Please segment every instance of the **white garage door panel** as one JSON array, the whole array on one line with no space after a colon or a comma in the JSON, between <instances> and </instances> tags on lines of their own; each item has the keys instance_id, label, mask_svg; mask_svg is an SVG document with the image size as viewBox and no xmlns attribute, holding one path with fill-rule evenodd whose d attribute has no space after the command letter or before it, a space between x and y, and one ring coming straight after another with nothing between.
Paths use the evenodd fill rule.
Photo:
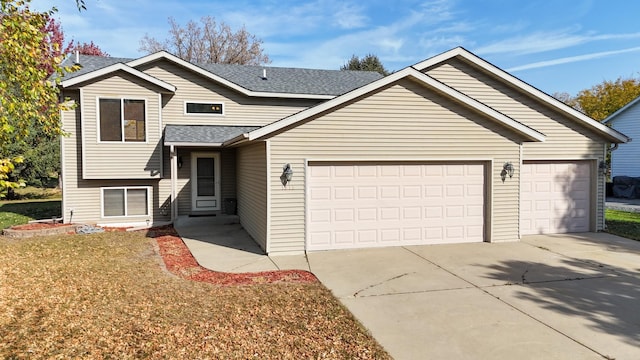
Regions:
<instances>
[{"instance_id":1,"label":"white garage door panel","mask_svg":"<svg viewBox=\"0 0 640 360\"><path fill-rule=\"evenodd\" d=\"M310 165L308 173L309 213L307 250L317 250L441 243L480 242L484 239L484 169L483 164L357 165Z\"/></svg>"},{"instance_id":2,"label":"white garage door panel","mask_svg":"<svg viewBox=\"0 0 640 360\"><path fill-rule=\"evenodd\" d=\"M528 234L582 232L590 231L590 163L586 161L574 161L572 162L557 162L527 163L523 164L521 175L521 232L524 236Z\"/></svg>"}]
</instances>

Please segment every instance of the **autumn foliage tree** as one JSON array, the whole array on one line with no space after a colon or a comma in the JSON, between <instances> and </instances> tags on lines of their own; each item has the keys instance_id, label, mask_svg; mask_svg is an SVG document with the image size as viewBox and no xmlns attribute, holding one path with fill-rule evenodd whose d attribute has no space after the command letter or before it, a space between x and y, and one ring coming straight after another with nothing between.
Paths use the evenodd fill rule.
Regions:
<instances>
[{"instance_id":1,"label":"autumn foliage tree","mask_svg":"<svg viewBox=\"0 0 640 360\"><path fill-rule=\"evenodd\" d=\"M139 50L149 53L165 50L187 61L198 63L213 63L259 65L271 62L262 47L262 40L249 33L244 26L239 31L233 31L229 25L223 22L217 22L211 15L200 18L200 23L191 20L184 26L179 25L174 18L169 18L170 29L168 38L161 41L146 34L141 40Z\"/></svg>"},{"instance_id":2,"label":"autumn foliage tree","mask_svg":"<svg viewBox=\"0 0 640 360\"><path fill-rule=\"evenodd\" d=\"M86 42L80 44L76 44L72 49L72 52L78 51L80 53L78 54L88 55L108 57L110 55L101 49L92 41L90 43L86 43Z\"/></svg>"},{"instance_id":3,"label":"autumn foliage tree","mask_svg":"<svg viewBox=\"0 0 640 360\"><path fill-rule=\"evenodd\" d=\"M600 121L604 119L640 95L640 79L636 78L619 78L614 81L605 81L590 88L580 91L577 95L575 100L582 111L594 119Z\"/></svg>"},{"instance_id":4,"label":"autumn foliage tree","mask_svg":"<svg viewBox=\"0 0 640 360\"><path fill-rule=\"evenodd\" d=\"M596 120L601 121L640 95L640 78L619 78L614 81L607 80L588 89L581 90L576 96L572 96L566 93L558 93L553 96Z\"/></svg>"},{"instance_id":5,"label":"autumn foliage tree","mask_svg":"<svg viewBox=\"0 0 640 360\"><path fill-rule=\"evenodd\" d=\"M9 175L16 164L22 162L22 156L10 157L7 149L14 144L25 143L31 132L35 129L48 136L56 136L62 133L59 115L60 111L67 108L67 104L59 101L59 88L52 86L47 77L49 71L62 75L64 70L70 71L74 69L62 69L60 65L63 59L59 46L55 44L48 46L47 37L51 35L46 29L53 10L46 12L34 12L29 7L30 0L0 0L0 197L4 196L9 189L21 186L20 182L10 180Z\"/></svg>"}]
</instances>

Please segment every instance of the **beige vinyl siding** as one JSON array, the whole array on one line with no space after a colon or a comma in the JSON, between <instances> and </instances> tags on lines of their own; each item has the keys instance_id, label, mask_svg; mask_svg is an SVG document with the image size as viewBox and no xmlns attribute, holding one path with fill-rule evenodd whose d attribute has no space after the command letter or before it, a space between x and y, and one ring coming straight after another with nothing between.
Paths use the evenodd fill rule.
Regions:
<instances>
[{"instance_id":1,"label":"beige vinyl siding","mask_svg":"<svg viewBox=\"0 0 640 360\"><path fill-rule=\"evenodd\" d=\"M598 162L603 160L606 143L598 136L573 120L530 96L508 85L460 60L450 58L447 62L427 70L427 74L477 100L544 134L547 139L543 142L534 143L528 142L523 145L523 160L565 160L593 159ZM593 181L594 193L598 192L595 201L597 211L594 215L596 231L604 228L604 198L602 194L604 187L604 180L603 176L597 176L597 181Z\"/></svg>"},{"instance_id":2,"label":"beige vinyl siding","mask_svg":"<svg viewBox=\"0 0 640 360\"><path fill-rule=\"evenodd\" d=\"M62 112L62 124L64 131L69 135L62 137L62 152L60 156L64 157L62 172L63 202L63 212L64 222L83 223L112 223L143 222L152 218L151 214L147 216L141 216L126 218L101 218L101 187L144 186L151 186L152 190L150 194L152 198L150 211L155 219L162 219L158 202L158 180L88 180L82 179L81 140L80 106L73 110ZM63 95L76 102L79 100L79 91L65 91ZM70 215L73 209L73 216Z\"/></svg>"},{"instance_id":3,"label":"beige vinyl siding","mask_svg":"<svg viewBox=\"0 0 640 360\"><path fill-rule=\"evenodd\" d=\"M220 156L221 168L220 166L221 176L221 211L227 215L231 209L227 209L227 200L236 199L237 203L236 184L236 149L232 148L233 149L223 149Z\"/></svg>"},{"instance_id":4,"label":"beige vinyl siding","mask_svg":"<svg viewBox=\"0 0 640 360\"><path fill-rule=\"evenodd\" d=\"M167 82L177 87L175 95L164 95L163 100L163 120L165 124L200 125L256 126L268 124L316 104L320 100L303 100L266 98L251 98L246 96L167 61L159 61L139 67L141 70L150 75ZM185 101L196 101L224 103L224 115L197 115L184 113Z\"/></svg>"},{"instance_id":5,"label":"beige vinyl siding","mask_svg":"<svg viewBox=\"0 0 640 360\"><path fill-rule=\"evenodd\" d=\"M267 179L266 168L267 164L266 143L260 141L259 143L243 147L237 148L237 172L238 192L237 196L238 206L238 213L242 225L245 229L261 247L265 250L267 249Z\"/></svg>"},{"instance_id":6,"label":"beige vinyl siding","mask_svg":"<svg viewBox=\"0 0 640 360\"><path fill-rule=\"evenodd\" d=\"M409 80L403 80L387 88L271 138L271 167L269 171L271 189L270 252L291 252L304 250L305 228L305 161L321 160L344 161L354 160L385 161L439 161L444 162L482 160L494 165L487 173L487 239L493 241L517 241L518 221L518 174L504 182L499 179L504 161L519 162L520 138L477 112L472 111ZM292 182L284 188L279 179L282 172L282 165L291 163L294 172Z\"/></svg>"},{"instance_id":7,"label":"beige vinyl siding","mask_svg":"<svg viewBox=\"0 0 640 360\"><path fill-rule=\"evenodd\" d=\"M118 72L112 76L100 79L83 87L82 111L84 142L84 161L83 178L88 179L147 179L160 177L161 149L160 139L162 135L162 131L160 127L159 100L157 89L133 76L122 72ZM97 108L98 104L98 98L109 98L142 99L146 101L146 142L99 142L99 132Z\"/></svg>"}]
</instances>

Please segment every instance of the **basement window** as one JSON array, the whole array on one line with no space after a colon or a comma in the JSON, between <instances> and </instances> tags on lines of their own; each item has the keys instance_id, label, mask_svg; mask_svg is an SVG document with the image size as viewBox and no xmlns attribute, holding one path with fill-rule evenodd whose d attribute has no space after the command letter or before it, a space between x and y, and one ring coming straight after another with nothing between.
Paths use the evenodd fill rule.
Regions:
<instances>
[{"instance_id":1,"label":"basement window","mask_svg":"<svg viewBox=\"0 0 640 360\"><path fill-rule=\"evenodd\" d=\"M224 104L216 102L208 102L186 101L185 104L185 114L196 115L224 115Z\"/></svg>"},{"instance_id":2,"label":"basement window","mask_svg":"<svg viewBox=\"0 0 640 360\"><path fill-rule=\"evenodd\" d=\"M123 217L144 216L149 215L149 187L111 187L107 188L102 188L102 213L103 217Z\"/></svg>"}]
</instances>

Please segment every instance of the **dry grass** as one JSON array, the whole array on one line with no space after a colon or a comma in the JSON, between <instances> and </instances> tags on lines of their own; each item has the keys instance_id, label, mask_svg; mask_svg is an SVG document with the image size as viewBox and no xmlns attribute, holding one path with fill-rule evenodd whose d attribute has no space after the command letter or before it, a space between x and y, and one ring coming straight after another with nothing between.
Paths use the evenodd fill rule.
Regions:
<instances>
[{"instance_id":1,"label":"dry grass","mask_svg":"<svg viewBox=\"0 0 640 360\"><path fill-rule=\"evenodd\" d=\"M314 358L389 358L381 348L320 283L284 283L237 286L219 286L180 279L164 270L152 240L141 233L102 233L88 236L43 237L17 241L0 237L0 354L0 358L190 358L207 359L230 358L291 359Z\"/></svg>"}]
</instances>

